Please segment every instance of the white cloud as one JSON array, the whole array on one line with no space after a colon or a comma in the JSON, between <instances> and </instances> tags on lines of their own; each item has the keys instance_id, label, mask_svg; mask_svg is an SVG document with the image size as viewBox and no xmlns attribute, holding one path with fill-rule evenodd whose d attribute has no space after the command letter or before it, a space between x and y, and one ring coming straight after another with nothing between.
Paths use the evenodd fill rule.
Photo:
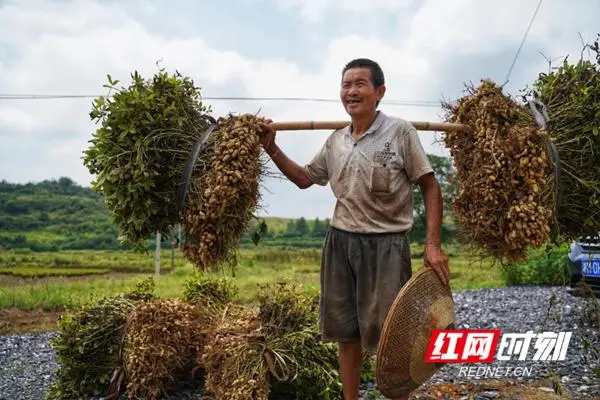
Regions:
<instances>
[{"instance_id":1,"label":"white cloud","mask_svg":"<svg viewBox=\"0 0 600 400\"><path fill-rule=\"evenodd\" d=\"M356 13L380 13L397 12L415 3L415 0L372 0L368 1L362 0L277 0L278 5L283 8L294 8L298 9L302 18L309 23L321 22L323 19L323 13L328 10L335 12L342 11Z\"/></svg>"},{"instance_id":2,"label":"white cloud","mask_svg":"<svg viewBox=\"0 0 600 400\"><path fill-rule=\"evenodd\" d=\"M369 33L324 36L321 41L327 44L318 69L310 71L303 67L303 54L292 60L273 55L267 58L248 58L235 51L216 48L201 37L169 38L156 33L116 3L97 2L92 0L52 1L33 0L26 2L14 1L0 8L0 46L7 45L16 51L16 59L0 59L0 93L52 93L103 94L106 72L126 84L132 71L137 70L148 77L156 71L156 61L171 71L177 70L193 78L205 96L233 95L336 98L338 94L341 69L353 57L369 57L378 60L385 71L388 84L387 99L419 100L438 100L443 92L448 97L460 96L451 70L461 70L461 63L477 63L480 56L491 57L494 63L471 69L478 76L460 77L477 81L500 67L503 73L511 59L494 60L493 55L515 51L537 2L529 1L523 5L514 0L501 3L460 0L450 2L435 0L423 1L412 20L403 11L416 6L410 1L373 1L369 13L411 22L398 28L404 35L377 36ZM0 177L12 180L36 180L67 175L87 185L91 178L81 163L81 152L95 127L89 119L91 99L65 99L61 100L0 100ZM596 19L582 3L564 10L548 0L542 7L528 40L530 53L541 49L553 55L579 51L580 46L577 30L592 36ZM209 101L217 116L232 112L258 112L275 120L335 120L348 118L338 103L282 102L241 102ZM289 182L269 182L268 187L275 195L264 194L272 215L331 215L333 200L327 188L312 188L308 191L299 191ZM309 161L325 140L328 132L279 132L278 137L281 147L300 164ZM365 12L365 2L287 0L282 6L299 8L315 22L327 10L339 10L358 16ZM439 108L382 105L384 111L413 120L438 120ZM534 72L544 68L541 56L539 65L520 64L514 75L517 83L534 79ZM440 154L444 147L432 143L440 137L424 131L421 136L427 151ZM146 14L156 12L152 2L136 2ZM240 46L244 45L244 26L230 26L239 30ZM22 135L17 146L14 137L17 133ZM596 2L591 0L586 3L594 8Z\"/></svg>"}]
</instances>

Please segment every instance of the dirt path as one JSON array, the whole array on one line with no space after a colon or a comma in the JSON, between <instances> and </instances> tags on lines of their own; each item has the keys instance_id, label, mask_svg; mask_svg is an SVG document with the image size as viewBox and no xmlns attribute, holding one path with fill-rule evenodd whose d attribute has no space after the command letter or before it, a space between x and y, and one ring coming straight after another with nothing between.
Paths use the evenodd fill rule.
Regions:
<instances>
[{"instance_id":1,"label":"dirt path","mask_svg":"<svg viewBox=\"0 0 600 400\"><path fill-rule=\"evenodd\" d=\"M63 276L35 277L30 278L18 277L4 274L0 274L0 287L9 287L25 285L39 285L44 283L76 281L79 282L87 282L91 280L110 279L120 280L138 276L143 274L138 273L110 272L109 273L100 275Z\"/></svg>"},{"instance_id":2,"label":"dirt path","mask_svg":"<svg viewBox=\"0 0 600 400\"><path fill-rule=\"evenodd\" d=\"M493 399L497 400L501 399L520 400L556 400L575 399L569 393L554 386L552 380L544 380L533 382L522 382L506 380L482 380L476 383L454 384L442 384L421 387L416 391L411 394L410 400L436 400L440 399L449 400L484 400ZM587 400L598 399L598 397L589 397L576 397L577 399Z\"/></svg>"},{"instance_id":3,"label":"dirt path","mask_svg":"<svg viewBox=\"0 0 600 400\"><path fill-rule=\"evenodd\" d=\"M62 312L58 311L46 311L40 310L26 311L15 309L0 310L0 335L20 334L36 332L53 331L57 329L57 322Z\"/></svg>"}]
</instances>

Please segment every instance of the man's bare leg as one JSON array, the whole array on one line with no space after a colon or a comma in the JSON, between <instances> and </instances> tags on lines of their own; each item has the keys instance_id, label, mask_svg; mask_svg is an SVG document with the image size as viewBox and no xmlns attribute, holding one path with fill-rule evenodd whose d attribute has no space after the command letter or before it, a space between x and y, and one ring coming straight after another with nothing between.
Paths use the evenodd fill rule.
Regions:
<instances>
[{"instance_id":1,"label":"man's bare leg","mask_svg":"<svg viewBox=\"0 0 600 400\"><path fill-rule=\"evenodd\" d=\"M360 375L362 363L362 349L360 341L353 341L349 342L343 342L339 343L339 352L340 372L344 396L344 400L358 400L358 397L360 385ZM409 400L409 395L403 397L391 399L392 400Z\"/></svg>"},{"instance_id":2,"label":"man's bare leg","mask_svg":"<svg viewBox=\"0 0 600 400\"><path fill-rule=\"evenodd\" d=\"M360 381L360 375L362 363L362 349L360 341L354 341L350 342L343 342L339 343L339 354L340 372L344 395L344 400L357 400L359 391Z\"/></svg>"}]
</instances>

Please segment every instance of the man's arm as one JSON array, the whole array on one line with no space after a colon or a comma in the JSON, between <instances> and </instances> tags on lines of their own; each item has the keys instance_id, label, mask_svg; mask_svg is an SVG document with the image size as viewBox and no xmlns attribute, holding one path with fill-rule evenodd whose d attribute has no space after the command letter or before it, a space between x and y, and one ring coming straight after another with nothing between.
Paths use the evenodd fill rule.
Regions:
<instances>
[{"instance_id":1,"label":"man's arm","mask_svg":"<svg viewBox=\"0 0 600 400\"><path fill-rule=\"evenodd\" d=\"M304 167L301 166L292 160L272 141L272 145L267 148L266 151L276 165L284 175L301 189L305 189L313 185L313 183L310 179Z\"/></svg>"},{"instance_id":2,"label":"man's arm","mask_svg":"<svg viewBox=\"0 0 600 400\"><path fill-rule=\"evenodd\" d=\"M441 189L429 162L427 156L419 139L417 130L413 126L409 126L407 134L403 136L403 141L402 146L404 158L406 161L407 171L409 179L419 185L422 193L425 206L426 230L426 240L424 252L424 268L433 269L437 274L441 282L446 286L449 282L448 258L441 246L441 232L443 208L443 202L441 194Z\"/></svg>"},{"instance_id":3,"label":"man's arm","mask_svg":"<svg viewBox=\"0 0 600 400\"><path fill-rule=\"evenodd\" d=\"M449 282L449 275L448 258L441 246L441 230L443 214L443 203L440 185L435 177L434 173L428 173L419 178L417 182L422 192L425 205L426 221L426 237L424 255L424 259L425 267L434 269L443 284L447 285Z\"/></svg>"},{"instance_id":4,"label":"man's arm","mask_svg":"<svg viewBox=\"0 0 600 400\"><path fill-rule=\"evenodd\" d=\"M443 214L443 202L441 190L439 183L432 172L422 176L417 182L423 194L423 198L425 206L426 224L426 243L441 245L441 229Z\"/></svg>"},{"instance_id":5,"label":"man's arm","mask_svg":"<svg viewBox=\"0 0 600 400\"><path fill-rule=\"evenodd\" d=\"M263 119L259 124L263 130L260 140L263 147L267 153L282 173L300 189L307 189L315 183L324 185L328 178L324 148L315 156L309 165L305 166L301 166L289 158L277 145L275 140L276 132L273 128L271 119Z\"/></svg>"}]
</instances>

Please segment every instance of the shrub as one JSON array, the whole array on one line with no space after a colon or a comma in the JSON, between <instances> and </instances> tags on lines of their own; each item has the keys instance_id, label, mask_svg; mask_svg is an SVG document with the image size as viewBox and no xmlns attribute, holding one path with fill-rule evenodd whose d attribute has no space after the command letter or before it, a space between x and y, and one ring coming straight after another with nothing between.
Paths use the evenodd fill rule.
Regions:
<instances>
[{"instance_id":1,"label":"shrub","mask_svg":"<svg viewBox=\"0 0 600 400\"><path fill-rule=\"evenodd\" d=\"M220 307L225 305L234 300L238 293L238 288L226 278L212 278L199 272L188 280L185 284L183 297L185 301L195 303L215 305Z\"/></svg>"},{"instance_id":2,"label":"shrub","mask_svg":"<svg viewBox=\"0 0 600 400\"><path fill-rule=\"evenodd\" d=\"M563 244L558 246L537 249L529 251L526 261L521 263L511 263L503 266L502 271L503 277L508 285L537 285L560 286L567 284L569 280L569 272L567 262L567 256L569 249L569 244Z\"/></svg>"}]
</instances>

